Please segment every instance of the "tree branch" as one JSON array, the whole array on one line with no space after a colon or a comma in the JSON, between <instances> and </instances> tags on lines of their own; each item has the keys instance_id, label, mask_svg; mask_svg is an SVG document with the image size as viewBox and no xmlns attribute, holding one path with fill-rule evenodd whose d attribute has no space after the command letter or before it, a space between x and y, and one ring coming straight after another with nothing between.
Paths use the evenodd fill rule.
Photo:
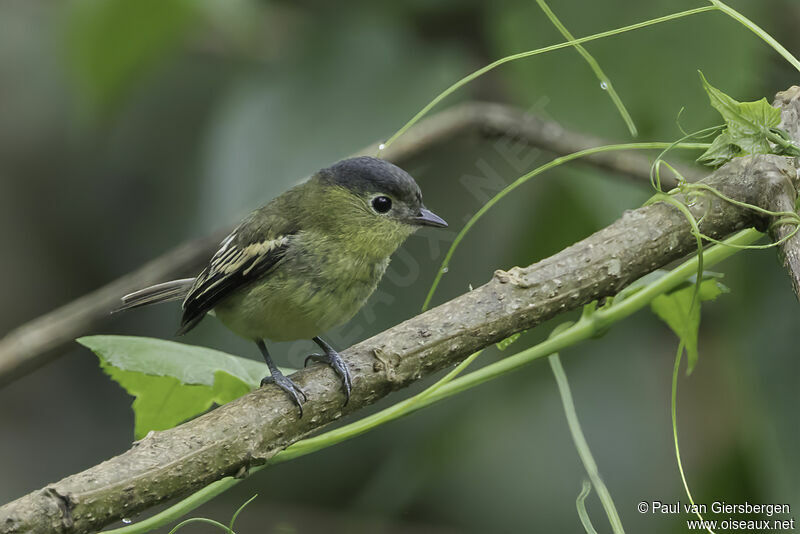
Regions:
<instances>
[{"instance_id":1,"label":"tree branch","mask_svg":"<svg viewBox=\"0 0 800 534\"><path fill-rule=\"evenodd\" d=\"M668 204L658 203L625 213L620 220L551 257L527 267L495 272L493 279L486 284L354 346L342 353L354 376L351 402L344 408L338 376L327 366L314 366L294 374L292 379L308 393L304 417L298 420L298 411L279 388L267 386L173 429L153 433L121 455L27 495L0 508L0 534L49 532L68 533L92 531L155 505L192 492L220 478L245 472L250 466L262 464L283 448L346 414L372 404L390 392L458 362L475 351L567 311L614 294L643 275L695 250L697 244L683 213ZM790 159L774 156L759 156L734 160L702 181L727 196L766 209L775 204L775 198L798 186L798 174ZM701 232L719 239L747 226L766 228L770 221L753 211L727 203L710 194L689 208L699 220Z\"/></svg>"},{"instance_id":2,"label":"tree branch","mask_svg":"<svg viewBox=\"0 0 800 534\"><path fill-rule=\"evenodd\" d=\"M800 87L794 86L787 90L777 94L773 105L782 109L782 120L780 127L787 131L796 145L800 146ZM800 232L781 244L781 254L784 266L789 274L796 297L800 300ZM782 211L800 213L796 207L797 191L788 191L786 195L776 198L772 211ZM789 235L792 230L789 226L783 225L775 228L771 233L772 238L778 241Z\"/></svg>"},{"instance_id":3,"label":"tree branch","mask_svg":"<svg viewBox=\"0 0 800 534\"><path fill-rule=\"evenodd\" d=\"M55 359L75 338L93 331L101 323L107 320L110 312L118 306L120 296L155 283L197 272L213 253L227 231L185 243L126 275L70 303L16 328L0 340L0 387ZM566 130L555 122L546 121L507 105L483 103L466 103L439 113L423 121L409 131L380 155L388 160L401 164L460 135L479 135L483 137L509 136L537 147L562 155L605 144L603 140ZM643 181L647 179L650 165L648 158L638 154L610 153L588 157L586 161L610 171ZM358 153L375 155L378 151L377 143ZM696 176L696 171L681 169L687 177ZM675 184L666 178L663 185L670 187Z\"/></svg>"}]
</instances>

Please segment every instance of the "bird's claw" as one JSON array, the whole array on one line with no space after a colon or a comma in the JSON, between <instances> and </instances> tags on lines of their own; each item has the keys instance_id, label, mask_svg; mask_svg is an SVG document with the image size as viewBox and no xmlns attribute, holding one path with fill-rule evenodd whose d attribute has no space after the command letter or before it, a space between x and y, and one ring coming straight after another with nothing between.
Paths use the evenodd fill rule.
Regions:
<instances>
[{"instance_id":1,"label":"bird's claw","mask_svg":"<svg viewBox=\"0 0 800 534\"><path fill-rule=\"evenodd\" d=\"M299 409L301 419L303 415L303 402L307 401L307 396L303 390L289 378L282 374L276 374L278 375L268 376L261 379L261 386L274 383L290 395Z\"/></svg>"},{"instance_id":2,"label":"bird's claw","mask_svg":"<svg viewBox=\"0 0 800 534\"><path fill-rule=\"evenodd\" d=\"M334 351L330 351L329 353L323 354L314 353L305 358L304 367L307 366L309 361L324 363L330 366L342 380L344 390L346 398L344 405L346 406L349 401L352 387L352 379L347 365L338 353Z\"/></svg>"}]
</instances>

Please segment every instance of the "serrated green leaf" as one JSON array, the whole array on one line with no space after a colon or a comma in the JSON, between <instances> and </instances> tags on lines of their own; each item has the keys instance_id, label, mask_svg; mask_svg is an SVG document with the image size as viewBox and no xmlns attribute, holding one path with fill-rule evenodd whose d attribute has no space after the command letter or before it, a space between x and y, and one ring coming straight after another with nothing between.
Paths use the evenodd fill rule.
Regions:
<instances>
[{"instance_id":1,"label":"serrated green leaf","mask_svg":"<svg viewBox=\"0 0 800 534\"><path fill-rule=\"evenodd\" d=\"M781 118L780 110L770 105L766 98L753 102L739 102L711 85L700 71L700 75L704 88L708 94L712 106L719 111L728 126L728 130L734 140L741 136L751 136L766 135L770 128L776 127L780 124Z\"/></svg>"},{"instance_id":2,"label":"serrated green leaf","mask_svg":"<svg viewBox=\"0 0 800 534\"><path fill-rule=\"evenodd\" d=\"M700 314L701 302L713 300L722 293L729 292L728 288L715 279L706 279L701 282L696 302L694 298L696 289L693 285L656 297L651 303L651 308L654 313L665 322L684 344L687 354L687 374L692 372L698 360L698 334L701 316Z\"/></svg>"},{"instance_id":3,"label":"serrated green leaf","mask_svg":"<svg viewBox=\"0 0 800 534\"><path fill-rule=\"evenodd\" d=\"M736 145L732 143L729 135L726 131L716 137L709 148L696 160L700 163L712 167L718 167L726 163L741 153L741 149Z\"/></svg>"},{"instance_id":4,"label":"serrated green leaf","mask_svg":"<svg viewBox=\"0 0 800 534\"><path fill-rule=\"evenodd\" d=\"M132 406L134 413L134 431L135 439L141 439L152 430L162 430L171 428L209 409L213 403L213 388L205 385L185 385L174 377L150 375L134 371L121 370L111 365L100 357L101 367L112 379L120 384L134 399Z\"/></svg>"},{"instance_id":5,"label":"serrated green leaf","mask_svg":"<svg viewBox=\"0 0 800 534\"><path fill-rule=\"evenodd\" d=\"M774 152L769 140L770 130L775 128L781 123L781 114L779 109L771 106L765 98L754 102L739 102L711 85L705 78L702 72L699 72L703 86L709 97L711 105L721 114L726 124L726 129L714 141L711 146L697 161L712 166L718 166L737 156L742 156L752 154L768 154Z\"/></svg>"},{"instance_id":6,"label":"serrated green leaf","mask_svg":"<svg viewBox=\"0 0 800 534\"><path fill-rule=\"evenodd\" d=\"M150 338L123 336L89 336L76 340L99 356L101 368L135 398L132 406L135 414L135 437L141 440L149 431L167 429L206 411L214 404L220 405L242 396L258 386L260 380L267 372L265 364L206 348Z\"/></svg>"}]
</instances>

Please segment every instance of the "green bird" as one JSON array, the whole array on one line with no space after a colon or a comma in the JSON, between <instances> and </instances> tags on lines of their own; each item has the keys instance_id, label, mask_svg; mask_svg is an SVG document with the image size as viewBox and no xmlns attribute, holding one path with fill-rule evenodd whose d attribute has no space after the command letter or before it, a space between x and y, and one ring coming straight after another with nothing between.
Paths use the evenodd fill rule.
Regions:
<instances>
[{"instance_id":1,"label":"green bird","mask_svg":"<svg viewBox=\"0 0 800 534\"><path fill-rule=\"evenodd\" d=\"M237 335L256 342L271 375L262 379L261 384L274 383L288 393L302 412L302 404L307 398L302 389L280 372L270 355L264 340L281 341L312 339L324 354L314 354L305 359L329 364L341 378L347 402L351 391L351 375L343 359L320 335L352 318L376 288L397 248L421 226L446 227L447 223L424 206L419 186L409 174L391 163L371 157L358 157L344 160L317 172L307 181L287 191L247 216L222 242L208 264L197 277L166 282L123 296L121 310L155 303L182 299L183 315L178 335L189 332L210 312Z\"/></svg>"}]
</instances>

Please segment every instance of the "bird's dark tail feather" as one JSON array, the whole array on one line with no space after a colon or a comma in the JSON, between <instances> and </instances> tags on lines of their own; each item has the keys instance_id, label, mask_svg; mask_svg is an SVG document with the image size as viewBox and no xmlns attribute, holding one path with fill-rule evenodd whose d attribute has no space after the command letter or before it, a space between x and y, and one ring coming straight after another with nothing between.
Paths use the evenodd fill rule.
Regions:
<instances>
[{"instance_id":1,"label":"bird's dark tail feather","mask_svg":"<svg viewBox=\"0 0 800 534\"><path fill-rule=\"evenodd\" d=\"M188 320L184 319L180 327L177 331L175 335L177 336L181 336L185 334L199 324L206 314L202 313Z\"/></svg>"},{"instance_id":2,"label":"bird's dark tail feather","mask_svg":"<svg viewBox=\"0 0 800 534\"><path fill-rule=\"evenodd\" d=\"M122 305L111 312L114 313L130 309L157 303L184 299L188 293L194 282L195 278L188 278L163 283L151 286L126 295L122 297Z\"/></svg>"}]
</instances>

